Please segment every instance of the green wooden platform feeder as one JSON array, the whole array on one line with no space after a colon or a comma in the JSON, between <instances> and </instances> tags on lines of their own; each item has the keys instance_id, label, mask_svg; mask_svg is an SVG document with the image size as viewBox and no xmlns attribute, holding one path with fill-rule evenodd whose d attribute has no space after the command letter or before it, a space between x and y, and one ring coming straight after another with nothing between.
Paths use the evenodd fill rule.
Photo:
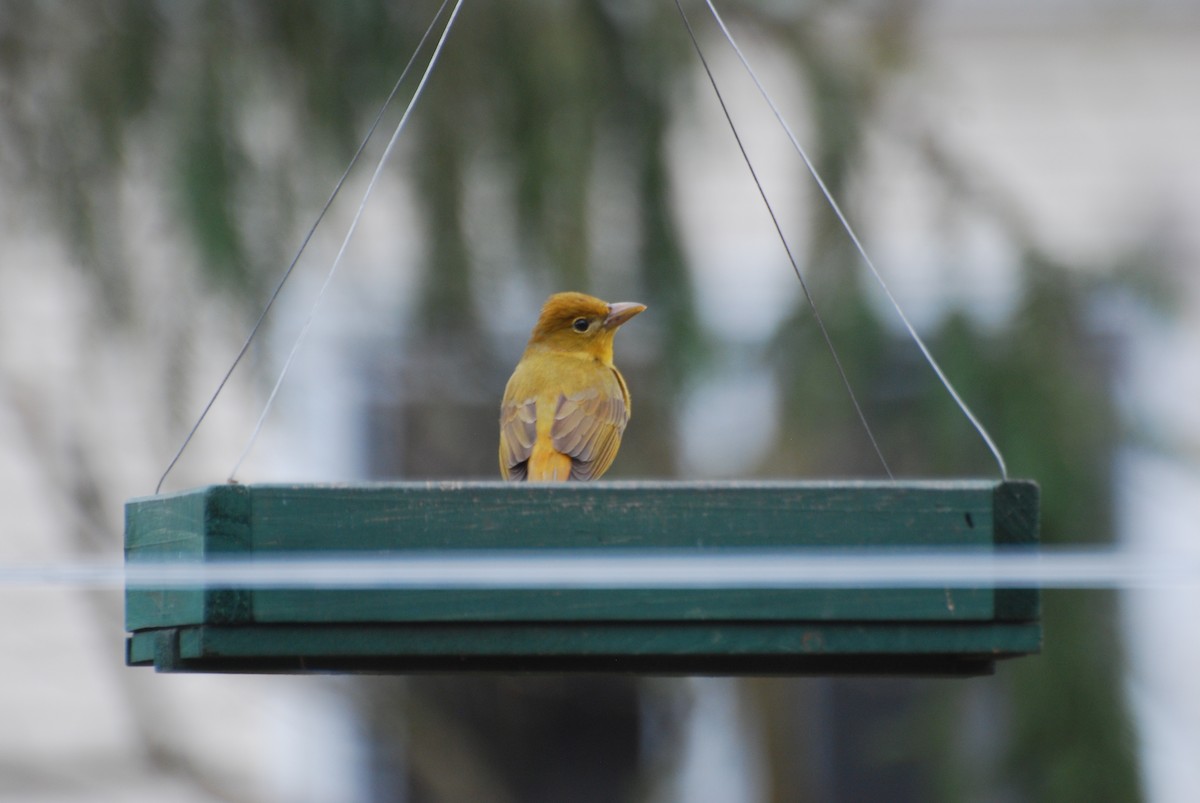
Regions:
<instances>
[{"instance_id":1,"label":"green wooden platform feeder","mask_svg":"<svg viewBox=\"0 0 1200 803\"><path fill-rule=\"evenodd\" d=\"M127 663L163 671L274 672L580 671L691 674L894 674L971 675L991 672L997 660L1040 650L1039 593L1036 589L990 588L705 587L517 588L365 588L255 586L253 582L235 586L129 586L126 593ZM485 482L376 484L353 486L219 485L128 502L125 557L130 568L169 561L189 567L236 559L273 560L324 554L378 561L455 554L521 555L546 554L718 556L748 550L807 550L944 549L989 551L1037 545L1038 488L1030 482L964 480L911 482L643 483L576 483L554 486Z\"/></svg>"},{"instance_id":2,"label":"green wooden platform feeder","mask_svg":"<svg viewBox=\"0 0 1200 803\"><path fill-rule=\"evenodd\" d=\"M990 587L817 587L720 584L686 587L619 584L605 586L343 587L238 583L126 584L127 663L163 671L288 672L564 671L723 674L977 674L990 672L998 659L1038 652L1041 641L1039 590ZM624 555L728 556L746 550L812 551L963 550L981 554L1036 545L1039 495L1031 482L964 480L912 482L643 483L573 483L557 486L488 482L383 484L352 486L218 485L128 502L125 542L127 567L217 565L232 559L263 561L324 555L362 560L416 562L430 554L486 553L521 560L536 552L589 556ZM391 142L400 135L462 3L455 5ZM991 445L896 305L905 326L962 410ZM831 196L825 195L890 299L891 295ZM818 185L824 186L804 151L792 138Z\"/></svg>"}]
</instances>

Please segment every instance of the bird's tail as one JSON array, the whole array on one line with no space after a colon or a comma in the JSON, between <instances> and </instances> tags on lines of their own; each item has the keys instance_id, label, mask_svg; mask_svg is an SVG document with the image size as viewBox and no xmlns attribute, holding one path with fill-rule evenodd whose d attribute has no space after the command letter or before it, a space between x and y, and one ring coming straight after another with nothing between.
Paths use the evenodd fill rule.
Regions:
<instances>
[{"instance_id":1,"label":"bird's tail","mask_svg":"<svg viewBox=\"0 0 1200 803\"><path fill-rule=\"evenodd\" d=\"M529 460L527 480L535 482L557 482L568 481L571 475L572 463L571 457L555 450L552 446L539 441L535 445Z\"/></svg>"}]
</instances>

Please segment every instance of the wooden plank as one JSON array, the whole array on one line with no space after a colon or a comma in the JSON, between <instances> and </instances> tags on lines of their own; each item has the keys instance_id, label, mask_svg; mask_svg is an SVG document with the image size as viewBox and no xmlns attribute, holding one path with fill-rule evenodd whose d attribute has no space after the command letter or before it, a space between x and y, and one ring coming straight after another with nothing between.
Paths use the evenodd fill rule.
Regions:
<instances>
[{"instance_id":1,"label":"wooden plank","mask_svg":"<svg viewBox=\"0 0 1200 803\"><path fill-rule=\"evenodd\" d=\"M249 666L254 671L413 671L453 670L473 667L514 671L558 671L564 668L621 671L753 673L765 665L803 672L807 666L827 672L832 658L862 657L861 663L842 659L839 671L877 671L887 665L883 656L953 659L981 663L1039 650L1041 633L1031 625L956 623L890 625L878 623L708 624L653 623L618 625L588 624L490 625L407 625L215 627L203 626L135 633L129 643L130 664L152 665L161 670L226 670Z\"/></svg>"},{"instance_id":2,"label":"wooden plank","mask_svg":"<svg viewBox=\"0 0 1200 803\"><path fill-rule=\"evenodd\" d=\"M1005 482L997 484L994 492L993 541L997 548L1035 548L1039 542L1039 489L1036 484L1028 482ZM1041 592L1035 588L1006 588L995 591L996 616L1001 619L1018 621L1039 619L1041 614Z\"/></svg>"},{"instance_id":3,"label":"wooden plank","mask_svg":"<svg viewBox=\"0 0 1200 803\"><path fill-rule=\"evenodd\" d=\"M145 500L134 500L126 504L125 556L127 562L143 559L156 560L201 560L204 541L203 533L206 523L204 495L196 492L184 492ZM196 622L205 620L205 592L199 589L139 590L126 591L126 629L135 630L149 623Z\"/></svg>"},{"instance_id":4,"label":"wooden plank","mask_svg":"<svg viewBox=\"0 0 1200 803\"><path fill-rule=\"evenodd\" d=\"M202 561L208 558L247 554L251 551L250 488L231 484L134 501L126 505L125 561L150 560ZM184 623L233 623L250 621L252 617L252 592L248 590L214 589L189 589L151 590L137 589L126 593L126 628L132 630L157 622Z\"/></svg>"},{"instance_id":5,"label":"wooden plank","mask_svg":"<svg viewBox=\"0 0 1200 803\"><path fill-rule=\"evenodd\" d=\"M992 548L995 482L928 482L924 483L602 483L544 487L498 483L403 484L356 486L215 486L201 490L203 522L183 521L173 512L183 504L195 516L195 501L177 496L131 502L127 535L127 558L162 557L164 518L177 525L174 541L188 545L176 555L194 559L240 551L262 556L329 551L396 555L408 550L509 549L640 549L685 548L708 554L724 549L771 547L963 546ZM198 605L192 593L131 591L127 614L128 629L202 623L509 620L710 618L841 619L991 619L995 614L995 594L989 589L734 591L441 592L437 591L207 591Z\"/></svg>"},{"instance_id":6,"label":"wooden plank","mask_svg":"<svg viewBox=\"0 0 1200 803\"><path fill-rule=\"evenodd\" d=\"M825 620L928 621L957 620L987 621L994 618L994 593L989 589L788 589L734 589L562 590L504 590L366 591L262 590L253 592L253 622L263 624L360 622L567 621L754 620Z\"/></svg>"},{"instance_id":7,"label":"wooden plank","mask_svg":"<svg viewBox=\"0 0 1200 803\"><path fill-rule=\"evenodd\" d=\"M923 484L919 488L891 483L646 483L580 484L546 487L493 482L313 489L282 486L260 486L254 500L255 550L261 554L283 548L309 551L340 550L352 542L355 550L463 549L690 548L705 551L736 547L830 547L894 545L900 536L924 545L991 546L992 484ZM412 621L711 618L928 619L990 619L994 612L991 590L958 590L950 600L943 591L915 590L743 592L617 591L445 593L388 591L360 593L263 592L254 595L254 622Z\"/></svg>"},{"instance_id":8,"label":"wooden plank","mask_svg":"<svg viewBox=\"0 0 1200 803\"><path fill-rule=\"evenodd\" d=\"M816 547L990 544L996 482L963 481L906 483L747 483L575 483L552 486L490 482L464 483L405 483L356 486L253 486L253 549L261 553L283 548L291 551L433 549L684 547L690 548L799 546Z\"/></svg>"}]
</instances>

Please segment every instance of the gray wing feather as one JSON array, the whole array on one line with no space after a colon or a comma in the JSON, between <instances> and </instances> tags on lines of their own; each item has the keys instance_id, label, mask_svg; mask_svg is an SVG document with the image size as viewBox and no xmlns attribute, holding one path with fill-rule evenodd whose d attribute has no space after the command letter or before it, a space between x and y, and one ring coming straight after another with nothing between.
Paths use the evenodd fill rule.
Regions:
<instances>
[{"instance_id":1,"label":"gray wing feather","mask_svg":"<svg viewBox=\"0 0 1200 803\"><path fill-rule=\"evenodd\" d=\"M509 480L524 480L527 475L527 462L531 454L536 436L536 402L533 397L523 401L508 403L501 407L501 423L503 451L502 458Z\"/></svg>"},{"instance_id":2,"label":"gray wing feather","mask_svg":"<svg viewBox=\"0 0 1200 803\"><path fill-rule=\"evenodd\" d=\"M602 395L595 387L574 394L560 397L551 434L555 449L573 458L572 479L588 480L600 475L611 465L629 417L623 398L618 394Z\"/></svg>"}]
</instances>

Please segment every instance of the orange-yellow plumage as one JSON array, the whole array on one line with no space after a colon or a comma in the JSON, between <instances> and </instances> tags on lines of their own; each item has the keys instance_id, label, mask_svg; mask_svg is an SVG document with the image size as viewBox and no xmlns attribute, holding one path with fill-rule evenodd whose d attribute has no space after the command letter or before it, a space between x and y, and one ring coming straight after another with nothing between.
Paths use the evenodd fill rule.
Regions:
<instances>
[{"instance_id":1,"label":"orange-yellow plumage","mask_svg":"<svg viewBox=\"0 0 1200 803\"><path fill-rule=\"evenodd\" d=\"M551 481L598 479L613 462L632 408L626 383L613 363L613 337L619 326L646 308L632 301L610 304L576 291L552 295L545 303L523 355L507 385L501 407L499 457L502 476L508 480Z\"/></svg>"}]
</instances>

